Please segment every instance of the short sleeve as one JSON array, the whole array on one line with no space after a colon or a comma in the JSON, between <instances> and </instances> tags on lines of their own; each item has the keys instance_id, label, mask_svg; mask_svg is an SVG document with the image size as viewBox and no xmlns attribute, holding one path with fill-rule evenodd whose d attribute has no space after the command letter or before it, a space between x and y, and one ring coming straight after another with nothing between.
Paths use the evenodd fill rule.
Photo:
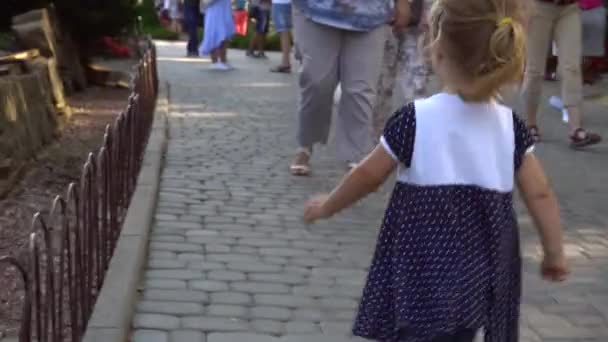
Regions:
<instances>
[{"instance_id":1,"label":"short sleeve","mask_svg":"<svg viewBox=\"0 0 608 342\"><path fill-rule=\"evenodd\" d=\"M524 156L528 153L533 152L534 148L534 141L528 129L526 124L517 114L513 113L513 122L515 143L514 160L514 168L516 172L519 169L522 163Z\"/></svg>"},{"instance_id":2,"label":"short sleeve","mask_svg":"<svg viewBox=\"0 0 608 342\"><path fill-rule=\"evenodd\" d=\"M414 102L409 104L396 111L388 121L384 129L381 139L381 143L385 150L397 161L408 167L410 166L413 152L416 128L416 119Z\"/></svg>"}]
</instances>

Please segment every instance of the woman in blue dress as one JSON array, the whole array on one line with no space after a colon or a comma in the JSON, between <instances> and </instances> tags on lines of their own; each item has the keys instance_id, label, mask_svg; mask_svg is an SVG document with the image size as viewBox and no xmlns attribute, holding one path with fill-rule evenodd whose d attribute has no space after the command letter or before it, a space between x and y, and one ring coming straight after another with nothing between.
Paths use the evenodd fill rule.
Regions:
<instances>
[{"instance_id":1,"label":"woman in blue dress","mask_svg":"<svg viewBox=\"0 0 608 342\"><path fill-rule=\"evenodd\" d=\"M330 217L377 189L398 166L397 181L381 227L374 256L353 329L355 335L383 342L471 342L479 330L483 330L486 342L517 342L521 279L521 264L517 223L513 207L513 189L516 184L539 230L544 253L541 269L543 278L552 281L563 281L568 273L563 247L562 229L558 205L540 164L533 152L533 143L525 124L512 110L500 104L497 98L502 86L519 82L524 70L526 37L522 21L524 0L437 0L432 8L429 25L430 53L434 70L444 85L442 93L405 105L388 121L378 146L367 158L350 172L331 194L318 196L307 204L304 217L307 222Z\"/></svg>"},{"instance_id":2,"label":"woman in blue dress","mask_svg":"<svg viewBox=\"0 0 608 342\"><path fill-rule=\"evenodd\" d=\"M228 41L235 35L235 27L232 10L231 0L211 0L211 2L207 1L202 2L205 14L204 29L204 35L199 50L200 56L211 56L212 62L212 68L216 70L229 70L233 67L228 63L227 56Z\"/></svg>"}]
</instances>

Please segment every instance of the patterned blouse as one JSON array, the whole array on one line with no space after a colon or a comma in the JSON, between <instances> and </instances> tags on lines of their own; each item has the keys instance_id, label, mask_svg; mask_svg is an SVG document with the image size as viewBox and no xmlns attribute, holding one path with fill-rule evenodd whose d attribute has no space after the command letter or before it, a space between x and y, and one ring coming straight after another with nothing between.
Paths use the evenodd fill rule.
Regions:
<instances>
[{"instance_id":1,"label":"patterned blouse","mask_svg":"<svg viewBox=\"0 0 608 342\"><path fill-rule=\"evenodd\" d=\"M389 22L393 12L394 0L293 0L293 4L308 18L317 23L342 29L358 31L370 31Z\"/></svg>"}]
</instances>

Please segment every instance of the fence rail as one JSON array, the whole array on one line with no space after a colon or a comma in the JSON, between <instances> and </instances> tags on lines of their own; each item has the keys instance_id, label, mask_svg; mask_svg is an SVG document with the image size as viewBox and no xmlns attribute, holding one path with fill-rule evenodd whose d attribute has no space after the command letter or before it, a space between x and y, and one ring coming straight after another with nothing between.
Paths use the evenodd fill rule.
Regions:
<instances>
[{"instance_id":1,"label":"fence rail","mask_svg":"<svg viewBox=\"0 0 608 342\"><path fill-rule=\"evenodd\" d=\"M54 198L48 217L38 213L33 216L26 261L11 257L0 257L0 265L12 267L22 277L24 296L19 338L19 342L48 342L81 341L111 259L131 197L134 191L152 121L158 86L155 45L147 40L143 55L135 68L131 84L131 92L126 109L106 128L101 147L94 153L90 153L83 167L79 182L70 184L65 195Z\"/></svg>"}]
</instances>

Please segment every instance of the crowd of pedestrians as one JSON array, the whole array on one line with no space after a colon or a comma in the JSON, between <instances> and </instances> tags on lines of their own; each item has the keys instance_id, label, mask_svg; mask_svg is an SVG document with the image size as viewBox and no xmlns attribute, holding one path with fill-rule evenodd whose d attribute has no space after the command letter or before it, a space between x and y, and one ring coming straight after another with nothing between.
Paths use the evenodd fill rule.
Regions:
<instances>
[{"instance_id":1,"label":"crowd of pedestrians","mask_svg":"<svg viewBox=\"0 0 608 342\"><path fill-rule=\"evenodd\" d=\"M589 54L605 56L606 11L601 0L249 0L248 10L253 29L246 55L252 58L266 58L265 45L271 26L280 37L281 58L271 72L292 73L292 49L299 60L299 94L296 112L298 146L289 170L296 177L312 174L311 161L315 145L327 143L332 132L339 159L351 170L331 193L315 197L306 205L304 219L310 223L330 217L374 191L396 171L397 179L381 228L376 249L353 330L355 335L379 341L434 342L470 342L482 329L488 342L518 341L519 304L521 297L521 261L517 222L513 207L513 191L518 188L538 228L544 253L540 274L548 281L564 281L569 272L564 250L559 208L533 147L542 141L537 115L549 52L557 54L562 105L568 116L567 142L576 150L600 143L602 137L583 126L583 47ZM188 56L210 55L215 70L230 70L226 46L235 33L231 0L184 0L184 17L189 38ZM524 119L502 103L501 94L507 85L520 88ZM428 97L427 83L432 72L441 83L441 92ZM203 39L199 45L197 35L200 12L205 14ZM334 113L335 91L339 86L340 96ZM396 97L406 101L396 106Z\"/></svg>"}]
</instances>

